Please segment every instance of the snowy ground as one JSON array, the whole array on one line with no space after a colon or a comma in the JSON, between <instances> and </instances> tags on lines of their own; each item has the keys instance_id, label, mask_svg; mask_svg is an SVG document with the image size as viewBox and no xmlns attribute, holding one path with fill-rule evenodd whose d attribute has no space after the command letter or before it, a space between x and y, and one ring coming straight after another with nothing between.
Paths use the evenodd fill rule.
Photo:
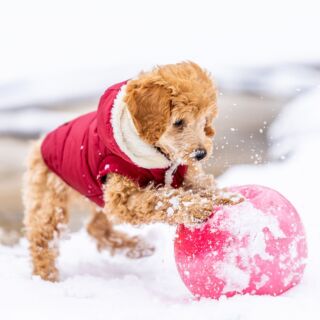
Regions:
<instances>
[{"instance_id":1,"label":"snowy ground","mask_svg":"<svg viewBox=\"0 0 320 320\"><path fill-rule=\"evenodd\" d=\"M163 225L157 225L130 231L140 233L157 246L156 254L149 258L133 261L122 256L110 257L107 252L100 254L96 251L95 246L84 230L71 235L71 239L62 241L59 263L62 279L60 283L48 283L30 275L31 270L27 250L27 242L23 239L20 244L12 248L0 246L0 295L1 319L94 319L194 319L198 317L205 319L315 319L320 317L320 256L319 252L320 240L320 218L317 205L320 175L319 167L320 159L320 88L294 101L287 107L271 129L269 135L274 144L273 154L275 161L266 166L239 166L230 170L220 179L220 183L225 186L239 184L255 183L273 187L288 197L299 211L306 228L309 242L309 261L302 283L282 296L278 297L260 296L237 296L229 299L223 298L218 301L204 299L200 301L194 301L178 276L173 257L173 240L174 229Z\"/></svg>"}]
</instances>

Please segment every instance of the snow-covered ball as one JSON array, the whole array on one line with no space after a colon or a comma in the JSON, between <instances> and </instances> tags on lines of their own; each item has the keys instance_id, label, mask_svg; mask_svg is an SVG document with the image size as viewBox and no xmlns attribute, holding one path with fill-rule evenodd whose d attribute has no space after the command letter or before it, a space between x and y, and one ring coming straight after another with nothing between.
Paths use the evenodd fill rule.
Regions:
<instances>
[{"instance_id":1,"label":"snow-covered ball","mask_svg":"<svg viewBox=\"0 0 320 320\"><path fill-rule=\"evenodd\" d=\"M175 257L178 270L183 281L189 290L198 297L218 298L222 295L231 296L235 294L279 295L298 284L302 277L306 263L307 253L307 246L304 228L297 212L291 203L277 191L265 187L254 185L233 187L228 190L241 194L246 199L242 203L232 206L221 206L214 208L213 213L207 221L200 226L194 227L178 226L175 241Z\"/></svg>"}]
</instances>

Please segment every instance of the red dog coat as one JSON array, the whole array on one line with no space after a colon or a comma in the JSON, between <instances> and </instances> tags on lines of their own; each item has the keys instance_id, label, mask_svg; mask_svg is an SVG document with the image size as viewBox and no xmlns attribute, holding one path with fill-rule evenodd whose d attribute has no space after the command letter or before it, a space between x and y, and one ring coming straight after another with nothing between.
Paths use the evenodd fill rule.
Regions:
<instances>
[{"instance_id":1,"label":"red dog coat","mask_svg":"<svg viewBox=\"0 0 320 320\"><path fill-rule=\"evenodd\" d=\"M176 188L182 184L187 167L180 164L170 176L170 161L153 147L146 143L138 136L128 110L123 101L126 86L126 82L122 82L107 89L103 96L101 97L97 111L86 114L64 124L48 134L42 143L41 150L43 158L47 166L64 181L73 188L100 206L104 206L103 192L102 188L104 179L109 173L117 173L133 180L140 186L144 187L152 182L157 186L167 183Z\"/></svg>"}]
</instances>

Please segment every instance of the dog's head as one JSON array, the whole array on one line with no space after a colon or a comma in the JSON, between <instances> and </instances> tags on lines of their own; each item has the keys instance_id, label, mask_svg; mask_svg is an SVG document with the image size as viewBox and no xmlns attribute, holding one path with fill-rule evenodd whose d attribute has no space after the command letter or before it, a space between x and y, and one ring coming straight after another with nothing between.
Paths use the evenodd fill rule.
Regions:
<instances>
[{"instance_id":1,"label":"dog's head","mask_svg":"<svg viewBox=\"0 0 320 320\"><path fill-rule=\"evenodd\" d=\"M217 114L216 101L216 91L209 74L193 62L184 62L178 64L161 66L148 73L143 73L136 79L128 82L125 100L138 133L143 140L157 148L172 161L180 161L184 163L201 160L212 153L212 137L215 133L211 123Z\"/></svg>"}]
</instances>

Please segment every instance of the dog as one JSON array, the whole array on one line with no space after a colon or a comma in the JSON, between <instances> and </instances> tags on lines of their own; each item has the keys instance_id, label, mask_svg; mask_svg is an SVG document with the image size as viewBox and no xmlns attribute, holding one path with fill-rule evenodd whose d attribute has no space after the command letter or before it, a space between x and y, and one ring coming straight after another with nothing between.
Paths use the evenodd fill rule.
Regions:
<instances>
[{"instance_id":1,"label":"dog","mask_svg":"<svg viewBox=\"0 0 320 320\"><path fill-rule=\"evenodd\" d=\"M87 227L88 233L96 240L99 251L106 248L113 252L123 250L130 258L137 258L151 254L154 249L137 237L131 237L114 229L113 225L117 223L126 223L138 225L160 222L172 225L181 224L194 225L206 220L211 213L213 204L233 202L232 198L223 197L216 187L214 176L203 173L202 162L211 155L213 148L212 138L215 132L212 123L217 114L216 90L209 73L201 68L195 63L188 61L182 63L159 66L148 72L141 73L138 77L115 85L107 89L100 101L97 111L86 114L64 124L35 143L31 149L24 180L23 196L25 209L25 217L24 221L33 265L33 273L45 280L58 281L59 275L55 263L58 253L56 240L69 219L68 204L72 198L89 199L92 204L92 218Z\"/></svg>"}]
</instances>

